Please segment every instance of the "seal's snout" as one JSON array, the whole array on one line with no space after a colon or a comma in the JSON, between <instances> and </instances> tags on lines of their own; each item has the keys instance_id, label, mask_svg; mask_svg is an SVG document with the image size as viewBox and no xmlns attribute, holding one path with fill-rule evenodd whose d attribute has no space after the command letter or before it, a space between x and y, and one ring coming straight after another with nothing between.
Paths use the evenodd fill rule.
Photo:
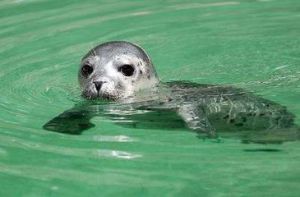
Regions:
<instances>
[{"instance_id":1,"label":"seal's snout","mask_svg":"<svg viewBox=\"0 0 300 197\"><path fill-rule=\"evenodd\" d=\"M97 91L99 92L104 82L105 84L105 81L104 81L95 81L93 82Z\"/></svg>"}]
</instances>

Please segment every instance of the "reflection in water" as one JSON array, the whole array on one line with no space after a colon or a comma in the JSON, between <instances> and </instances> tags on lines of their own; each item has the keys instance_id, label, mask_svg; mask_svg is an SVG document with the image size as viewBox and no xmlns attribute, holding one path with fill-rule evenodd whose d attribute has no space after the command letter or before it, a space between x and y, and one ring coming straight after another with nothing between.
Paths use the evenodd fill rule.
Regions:
<instances>
[{"instance_id":1,"label":"reflection in water","mask_svg":"<svg viewBox=\"0 0 300 197\"><path fill-rule=\"evenodd\" d=\"M79 104L56 117L44 125L44 129L69 134L80 134L84 131L96 125L90 123L90 119L96 116L99 116L110 119L111 121L124 127L135 128L172 130L187 127L202 136L213 138L220 136L237 137L241 138L244 143L254 142L261 143L279 143L289 140L297 140L299 137L299 130L294 124L294 115L287 111L285 107L271 101L256 96L239 89L230 87L207 85L203 85L186 82L171 82L162 85L156 93L157 95L154 100L142 100L136 95L136 102L124 104L93 101L87 101ZM102 141L127 141L130 139L125 136L104 137L100 136L97 140Z\"/></svg>"},{"instance_id":2,"label":"reflection in water","mask_svg":"<svg viewBox=\"0 0 300 197\"><path fill-rule=\"evenodd\" d=\"M282 150L278 149L266 148L259 148L255 149L246 149L243 151L248 152L279 152Z\"/></svg>"}]
</instances>

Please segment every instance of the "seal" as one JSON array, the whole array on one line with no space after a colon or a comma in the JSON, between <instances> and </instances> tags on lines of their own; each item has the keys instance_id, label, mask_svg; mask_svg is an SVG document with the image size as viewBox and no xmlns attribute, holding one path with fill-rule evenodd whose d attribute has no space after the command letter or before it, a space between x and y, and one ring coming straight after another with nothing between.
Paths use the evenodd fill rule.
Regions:
<instances>
[{"instance_id":1,"label":"seal","mask_svg":"<svg viewBox=\"0 0 300 197\"><path fill-rule=\"evenodd\" d=\"M221 85L199 84L184 81L160 82L152 62L145 50L135 44L124 41L114 41L101 44L92 49L82 58L78 74L78 78L83 97L89 101L78 104L46 123L43 128L47 130L72 134L79 134L84 130L95 126L89 120L95 116L109 117L119 124L136 128L181 128L183 124L188 128L200 134L215 138L222 132L232 133L236 136L242 133L243 142L278 143L288 140L294 140L299 139L299 129L294 123L294 115L287 111L286 107L255 95L242 89ZM96 103L103 100L112 101L109 103Z\"/></svg>"},{"instance_id":2,"label":"seal","mask_svg":"<svg viewBox=\"0 0 300 197\"><path fill-rule=\"evenodd\" d=\"M88 99L101 98L105 98L111 100L119 100L128 97L141 90L157 86L159 80L152 63L149 57L142 48L134 44L128 42L120 41L119 42L115 41L102 44L92 49L83 57L78 74L79 83L82 89L82 95Z\"/></svg>"}]
</instances>

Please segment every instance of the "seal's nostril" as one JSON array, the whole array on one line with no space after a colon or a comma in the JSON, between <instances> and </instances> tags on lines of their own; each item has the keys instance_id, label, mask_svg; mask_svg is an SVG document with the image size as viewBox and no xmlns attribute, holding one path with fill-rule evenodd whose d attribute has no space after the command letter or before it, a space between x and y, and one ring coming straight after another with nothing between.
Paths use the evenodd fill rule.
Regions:
<instances>
[{"instance_id":1,"label":"seal's nostril","mask_svg":"<svg viewBox=\"0 0 300 197\"><path fill-rule=\"evenodd\" d=\"M102 84L105 82L101 81L96 81L94 82L93 82L97 91L99 92L100 88L101 90Z\"/></svg>"}]
</instances>

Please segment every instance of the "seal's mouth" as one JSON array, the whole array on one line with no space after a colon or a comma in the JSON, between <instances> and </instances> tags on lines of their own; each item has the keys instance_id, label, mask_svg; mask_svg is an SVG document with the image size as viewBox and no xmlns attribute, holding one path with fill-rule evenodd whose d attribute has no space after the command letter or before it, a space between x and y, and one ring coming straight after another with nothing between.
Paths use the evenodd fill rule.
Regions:
<instances>
[{"instance_id":1,"label":"seal's mouth","mask_svg":"<svg viewBox=\"0 0 300 197\"><path fill-rule=\"evenodd\" d=\"M105 93L99 92L95 93L97 94L87 91L83 91L82 93L82 97L86 98L84 99L93 100L101 100L110 101L114 101L118 100L118 99L117 95L113 95Z\"/></svg>"},{"instance_id":2,"label":"seal's mouth","mask_svg":"<svg viewBox=\"0 0 300 197\"><path fill-rule=\"evenodd\" d=\"M114 95L107 94L103 93L99 93L99 91L97 97L99 99L112 101L116 101L117 99L118 98Z\"/></svg>"}]
</instances>

